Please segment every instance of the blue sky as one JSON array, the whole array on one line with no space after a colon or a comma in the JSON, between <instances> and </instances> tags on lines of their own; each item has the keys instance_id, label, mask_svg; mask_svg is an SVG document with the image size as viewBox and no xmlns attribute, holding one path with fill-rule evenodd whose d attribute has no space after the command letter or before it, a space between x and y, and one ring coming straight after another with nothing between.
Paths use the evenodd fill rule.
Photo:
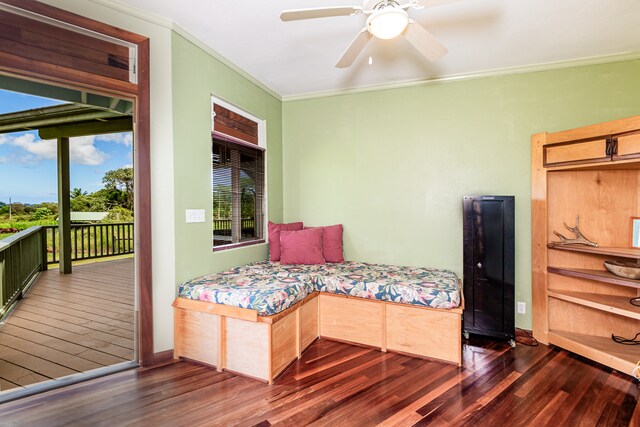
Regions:
<instances>
[{"instance_id":1,"label":"blue sky","mask_svg":"<svg viewBox=\"0 0 640 427\"><path fill-rule=\"evenodd\" d=\"M5 134L0 134L0 201L8 203L10 196L12 201L32 204L46 201L57 202L56 141L42 141L36 131ZM80 188L85 191L93 192L102 188L102 178L107 171L127 166L132 167L132 150L131 133L121 133L86 137L72 138L70 142L70 156L71 160L70 173L71 188ZM60 101L0 90L0 114L60 104Z\"/></svg>"}]
</instances>

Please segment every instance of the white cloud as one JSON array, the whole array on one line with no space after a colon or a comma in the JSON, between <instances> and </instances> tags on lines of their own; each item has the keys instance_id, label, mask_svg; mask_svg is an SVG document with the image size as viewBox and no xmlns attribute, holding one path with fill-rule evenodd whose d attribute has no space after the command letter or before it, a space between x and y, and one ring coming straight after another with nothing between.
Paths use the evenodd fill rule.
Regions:
<instances>
[{"instance_id":1,"label":"white cloud","mask_svg":"<svg viewBox=\"0 0 640 427\"><path fill-rule=\"evenodd\" d=\"M33 164L43 160L55 160L57 157L57 144L56 140L43 140L38 138L35 133L27 133L16 135L0 135L0 144L8 144L22 149L28 153L18 157L19 162L29 164ZM69 147L70 151L70 159L71 163L86 165L100 165L107 159L108 155L95 147L96 136L79 137L71 138Z\"/></svg>"},{"instance_id":2,"label":"white cloud","mask_svg":"<svg viewBox=\"0 0 640 427\"><path fill-rule=\"evenodd\" d=\"M85 165L100 165L107 159L108 155L105 153L97 149L94 144L97 136L85 136L81 137L70 138L70 161L73 163Z\"/></svg>"},{"instance_id":3,"label":"white cloud","mask_svg":"<svg viewBox=\"0 0 640 427\"><path fill-rule=\"evenodd\" d=\"M7 142L11 145L22 148L24 150L30 154L23 157L29 163L43 159L56 159L56 153L57 149L55 140L41 140L33 133L25 133L27 134L15 135L17 136L10 135Z\"/></svg>"},{"instance_id":4,"label":"white cloud","mask_svg":"<svg viewBox=\"0 0 640 427\"><path fill-rule=\"evenodd\" d=\"M112 142L125 145L125 146L130 147L132 144L132 132L123 132L125 133L104 134L96 137L99 141L104 142Z\"/></svg>"}]
</instances>

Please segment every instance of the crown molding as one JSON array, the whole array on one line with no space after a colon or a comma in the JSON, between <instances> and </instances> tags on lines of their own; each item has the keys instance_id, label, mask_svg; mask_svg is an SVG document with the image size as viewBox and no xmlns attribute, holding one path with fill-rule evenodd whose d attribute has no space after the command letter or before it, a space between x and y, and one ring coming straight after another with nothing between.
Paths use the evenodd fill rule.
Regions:
<instances>
[{"instance_id":1,"label":"crown molding","mask_svg":"<svg viewBox=\"0 0 640 427\"><path fill-rule=\"evenodd\" d=\"M278 100L282 102L282 96L250 74L245 71L204 43L178 24L172 20L135 7L118 0L89 0L92 2L111 9L160 26L175 32L214 58L233 71L240 75L259 88Z\"/></svg>"},{"instance_id":2,"label":"crown molding","mask_svg":"<svg viewBox=\"0 0 640 427\"><path fill-rule=\"evenodd\" d=\"M282 101L287 102L353 94L394 89L433 84L500 76L521 74L585 66L627 61L640 59L640 52L627 52L615 54L591 57L529 65L487 70L483 71L423 79L406 80L399 82L378 84L346 89L332 90L308 93L297 95L288 95L282 96Z\"/></svg>"}]
</instances>

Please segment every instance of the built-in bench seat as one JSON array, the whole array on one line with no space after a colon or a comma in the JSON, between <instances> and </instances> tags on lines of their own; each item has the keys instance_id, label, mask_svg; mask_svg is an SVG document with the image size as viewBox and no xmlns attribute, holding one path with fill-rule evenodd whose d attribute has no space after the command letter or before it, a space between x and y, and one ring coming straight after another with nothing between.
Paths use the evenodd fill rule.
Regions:
<instances>
[{"instance_id":1,"label":"built-in bench seat","mask_svg":"<svg viewBox=\"0 0 640 427\"><path fill-rule=\"evenodd\" d=\"M354 262L320 265L282 265L276 262L261 262L187 281L179 287L179 296L175 302L175 356L192 359L224 369L266 380L270 383L318 337L340 340L415 355L461 364L461 348L460 325L462 312L460 282L453 272L446 270L394 266Z\"/></svg>"}]
</instances>

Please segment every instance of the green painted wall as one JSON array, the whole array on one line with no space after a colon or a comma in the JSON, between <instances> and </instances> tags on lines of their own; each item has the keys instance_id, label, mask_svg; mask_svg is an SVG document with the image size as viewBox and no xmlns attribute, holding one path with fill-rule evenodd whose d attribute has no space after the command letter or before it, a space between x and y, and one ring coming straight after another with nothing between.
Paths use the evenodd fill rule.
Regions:
<instances>
[{"instance_id":1,"label":"green painted wall","mask_svg":"<svg viewBox=\"0 0 640 427\"><path fill-rule=\"evenodd\" d=\"M516 325L531 328L531 246L530 135L542 131L555 131L640 114L640 60L625 62L409 87L288 102L283 103L283 131L284 217L285 221L302 220L309 225L343 223L345 227L344 244L347 259L374 262L449 268L462 275L462 195L483 194L516 195L516 300L527 302L527 315L516 315Z\"/></svg>"},{"instance_id":2,"label":"green painted wall","mask_svg":"<svg viewBox=\"0 0 640 427\"><path fill-rule=\"evenodd\" d=\"M178 34L172 33L172 60L174 172L175 245L176 282L266 258L268 251L267 244L213 253L211 248L212 206L211 169L211 94L261 119L266 120L267 134L267 183L268 217L274 221L282 220L282 106L281 102ZM185 209L206 209L206 219L204 223L185 223Z\"/></svg>"}]
</instances>

